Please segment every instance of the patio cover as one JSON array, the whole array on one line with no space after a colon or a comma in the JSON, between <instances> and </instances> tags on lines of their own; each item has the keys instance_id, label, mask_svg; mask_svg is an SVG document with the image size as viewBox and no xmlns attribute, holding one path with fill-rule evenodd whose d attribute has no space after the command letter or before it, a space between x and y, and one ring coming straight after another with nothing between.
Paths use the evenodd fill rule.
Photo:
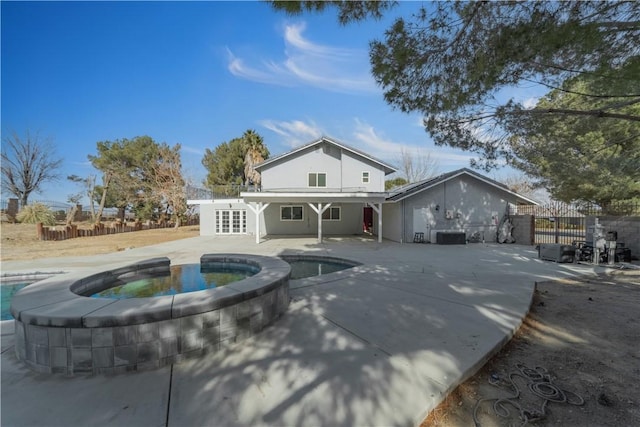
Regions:
<instances>
[{"instance_id":1,"label":"patio cover","mask_svg":"<svg viewBox=\"0 0 640 427\"><path fill-rule=\"evenodd\" d=\"M387 197L387 193L381 192L290 192L245 192L241 193L241 197L247 205L256 215L256 243L260 242L260 225L261 216L265 209L272 203L306 203L312 210L318 214L318 243L322 243L322 214L334 203L359 203L371 207L378 215L378 242L382 242L382 204Z\"/></svg>"}]
</instances>

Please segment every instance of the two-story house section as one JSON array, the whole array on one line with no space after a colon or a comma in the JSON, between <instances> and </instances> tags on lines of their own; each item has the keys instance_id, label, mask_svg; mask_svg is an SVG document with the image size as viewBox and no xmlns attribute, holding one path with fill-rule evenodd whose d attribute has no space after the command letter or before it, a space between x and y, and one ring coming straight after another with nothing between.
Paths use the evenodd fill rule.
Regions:
<instances>
[{"instance_id":1,"label":"two-story house section","mask_svg":"<svg viewBox=\"0 0 640 427\"><path fill-rule=\"evenodd\" d=\"M363 152L326 137L317 140L265 161L254 168L261 174L262 187L260 192L244 192L240 196L253 215L257 243L261 234L276 235L317 235L320 242L323 235L348 235L361 234L367 231L377 235L380 242L382 238L382 205L387 195L385 191L385 177L396 171L394 167Z\"/></svg>"}]
</instances>

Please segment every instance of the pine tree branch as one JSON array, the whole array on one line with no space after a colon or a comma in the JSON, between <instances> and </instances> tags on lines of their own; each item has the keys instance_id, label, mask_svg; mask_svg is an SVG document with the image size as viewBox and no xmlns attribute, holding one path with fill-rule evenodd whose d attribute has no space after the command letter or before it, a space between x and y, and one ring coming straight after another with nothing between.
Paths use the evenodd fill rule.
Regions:
<instances>
[{"instance_id":1,"label":"pine tree branch","mask_svg":"<svg viewBox=\"0 0 640 427\"><path fill-rule=\"evenodd\" d=\"M576 116L589 116L599 118L611 118L630 121L636 121L640 122L640 116L629 114L613 113L605 111L605 109L613 109L635 104L640 103L640 98L633 100L604 107L599 109L589 110L582 110L555 108L537 108L524 110L520 109L512 111L505 111L495 112L478 116L465 118L457 121L461 126L467 124L497 117L498 116L514 116L532 114L538 115L549 114L556 114Z\"/></svg>"},{"instance_id":2,"label":"pine tree branch","mask_svg":"<svg viewBox=\"0 0 640 427\"><path fill-rule=\"evenodd\" d=\"M531 83L538 84L542 85L551 89L556 90L563 92L577 95L582 96L596 98L625 98L640 97L640 94L616 95L601 95L586 93L575 91L570 90L559 87L543 82L524 78L526 79L522 79Z\"/></svg>"},{"instance_id":3,"label":"pine tree branch","mask_svg":"<svg viewBox=\"0 0 640 427\"><path fill-rule=\"evenodd\" d=\"M607 112L602 109L594 110L584 110L562 109L548 108L550 109L538 109L526 110L527 113L534 114L558 114L578 116L588 116L602 118L613 118L622 120L635 121L640 122L640 116L628 114L613 113ZM505 113L508 114L515 114L513 113Z\"/></svg>"},{"instance_id":4,"label":"pine tree branch","mask_svg":"<svg viewBox=\"0 0 640 427\"><path fill-rule=\"evenodd\" d=\"M598 27L602 27L612 29L616 31L632 31L640 29L640 21L629 21L625 22L612 21L608 22L599 22L595 23Z\"/></svg>"},{"instance_id":5,"label":"pine tree branch","mask_svg":"<svg viewBox=\"0 0 640 427\"><path fill-rule=\"evenodd\" d=\"M579 74L589 75L597 77L608 78L620 80L623 80L617 76L609 74L605 74L591 71L574 69L568 68L553 64L548 64L535 61L530 61L527 63L537 66L545 68L549 68L570 73ZM625 80L634 81L638 79L630 78L632 79L623 79Z\"/></svg>"}]
</instances>

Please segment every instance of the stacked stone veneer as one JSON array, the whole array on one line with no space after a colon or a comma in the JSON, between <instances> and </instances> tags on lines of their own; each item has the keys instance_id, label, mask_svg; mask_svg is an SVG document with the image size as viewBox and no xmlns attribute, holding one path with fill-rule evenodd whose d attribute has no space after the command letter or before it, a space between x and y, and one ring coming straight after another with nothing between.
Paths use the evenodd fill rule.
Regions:
<instances>
[{"instance_id":1,"label":"stacked stone veneer","mask_svg":"<svg viewBox=\"0 0 640 427\"><path fill-rule=\"evenodd\" d=\"M200 263L245 263L260 269L254 276L219 288L169 296L115 300L82 296L101 291L115 280L168 272L170 261L166 258L157 258L114 270L102 272L83 278L52 278L25 288L14 297L11 308L15 321L15 346L16 356L34 370L47 373L79 374L111 374L156 368L215 351L254 335L281 316L288 308L290 265L277 258L233 254L229 255L203 255Z\"/></svg>"}]
</instances>

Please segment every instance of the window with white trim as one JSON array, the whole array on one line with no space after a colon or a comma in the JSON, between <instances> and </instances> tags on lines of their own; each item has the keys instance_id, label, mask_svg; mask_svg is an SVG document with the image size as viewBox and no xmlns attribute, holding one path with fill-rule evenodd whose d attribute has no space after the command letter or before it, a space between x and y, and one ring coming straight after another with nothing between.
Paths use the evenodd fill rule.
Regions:
<instances>
[{"instance_id":1,"label":"window with white trim","mask_svg":"<svg viewBox=\"0 0 640 427\"><path fill-rule=\"evenodd\" d=\"M281 206L280 209L281 216L280 217L281 221L303 221L303 206L299 206Z\"/></svg>"},{"instance_id":2,"label":"window with white trim","mask_svg":"<svg viewBox=\"0 0 640 427\"><path fill-rule=\"evenodd\" d=\"M216 221L215 225L216 229L216 234L246 234L246 210L235 210L231 209L227 210L216 210Z\"/></svg>"},{"instance_id":3,"label":"window with white trim","mask_svg":"<svg viewBox=\"0 0 640 427\"><path fill-rule=\"evenodd\" d=\"M339 207L330 207L324 211L322 215L322 219L325 221L340 221L341 219L341 208Z\"/></svg>"},{"instance_id":4,"label":"window with white trim","mask_svg":"<svg viewBox=\"0 0 640 427\"><path fill-rule=\"evenodd\" d=\"M311 187L326 187L326 173L309 173L308 176L308 186Z\"/></svg>"},{"instance_id":5,"label":"window with white trim","mask_svg":"<svg viewBox=\"0 0 640 427\"><path fill-rule=\"evenodd\" d=\"M367 184L370 182L370 172L368 171L363 171L362 174L362 183Z\"/></svg>"}]
</instances>

